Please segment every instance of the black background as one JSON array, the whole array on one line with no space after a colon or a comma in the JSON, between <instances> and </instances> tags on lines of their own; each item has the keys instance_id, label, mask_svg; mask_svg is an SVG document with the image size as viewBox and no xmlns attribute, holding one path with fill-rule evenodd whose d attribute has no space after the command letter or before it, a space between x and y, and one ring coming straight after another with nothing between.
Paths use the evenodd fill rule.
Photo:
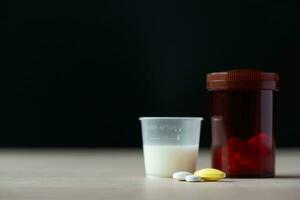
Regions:
<instances>
[{"instance_id":1,"label":"black background","mask_svg":"<svg viewBox=\"0 0 300 200\"><path fill-rule=\"evenodd\" d=\"M210 72L239 68L256 68L261 70L278 72L281 77L279 96L279 130L276 136L278 146L300 146L299 113L298 76L296 71L300 64L299 60L300 50L299 5L286 1L255 0L230 2L221 0L209 1L140 1L54 1L34 1L7 1L1 7L0 48L1 52L1 107L0 146L25 147L132 147L142 146L138 116L204 116L201 140L201 146L210 146L209 93L206 89L205 75Z\"/></svg>"}]
</instances>

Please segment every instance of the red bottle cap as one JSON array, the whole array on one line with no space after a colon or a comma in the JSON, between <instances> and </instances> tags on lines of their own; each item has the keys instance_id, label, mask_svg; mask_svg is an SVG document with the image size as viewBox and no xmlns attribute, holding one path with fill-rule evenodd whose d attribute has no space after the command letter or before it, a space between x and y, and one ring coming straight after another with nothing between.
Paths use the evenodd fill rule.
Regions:
<instances>
[{"instance_id":1,"label":"red bottle cap","mask_svg":"<svg viewBox=\"0 0 300 200\"><path fill-rule=\"evenodd\" d=\"M249 69L236 69L238 70L233 70L222 72L216 72L207 74L207 89L211 91L218 90L273 90L277 91L278 87L279 75L276 73L266 72L262 72L257 70Z\"/></svg>"}]
</instances>

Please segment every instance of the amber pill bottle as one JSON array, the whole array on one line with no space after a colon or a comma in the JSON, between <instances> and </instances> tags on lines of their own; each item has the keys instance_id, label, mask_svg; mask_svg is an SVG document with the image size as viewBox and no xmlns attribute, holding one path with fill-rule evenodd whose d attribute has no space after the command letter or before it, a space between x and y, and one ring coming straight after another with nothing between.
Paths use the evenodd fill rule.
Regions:
<instances>
[{"instance_id":1,"label":"amber pill bottle","mask_svg":"<svg viewBox=\"0 0 300 200\"><path fill-rule=\"evenodd\" d=\"M212 167L226 172L227 177L236 177L240 178L244 177L263 178L275 176L275 141L274 137L276 130L276 106L277 102L276 93L278 89L278 83L279 77L277 73L264 72L253 70L244 69L242 70L234 70L222 72L211 73L207 75L207 89L211 91L212 105L212 115L211 119L212 127Z\"/></svg>"}]
</instances>

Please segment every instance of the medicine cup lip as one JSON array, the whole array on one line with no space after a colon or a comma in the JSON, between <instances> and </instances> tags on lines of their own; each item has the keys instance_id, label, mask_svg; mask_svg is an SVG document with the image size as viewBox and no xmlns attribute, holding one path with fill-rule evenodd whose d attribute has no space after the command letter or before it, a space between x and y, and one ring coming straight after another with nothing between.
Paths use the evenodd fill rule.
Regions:
<instances>
[{"instance_id":1,"label":"medicine cup lip","mask_svg":"<svg viewBox=\"0 0 300 200\"><path fill-rule=\"evenodd\" d=\"M139 120L163 120L167 119L168 120L193 120L202 121L203 119L203 117L139 117Z\"/></svg>"}]
</instances>

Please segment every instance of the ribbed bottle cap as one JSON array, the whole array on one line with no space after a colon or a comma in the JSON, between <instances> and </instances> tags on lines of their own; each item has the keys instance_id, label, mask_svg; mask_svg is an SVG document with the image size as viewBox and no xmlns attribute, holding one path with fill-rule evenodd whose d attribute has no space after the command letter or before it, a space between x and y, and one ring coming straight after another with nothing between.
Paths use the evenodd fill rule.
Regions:
<instances>
[{"instance_id":1,"label":"ribbed bottle cap","mask_svg":"<svg viewBox=\"0 0 300 200\"><path fill-rule=\"evenodd\" d=\"M236 69L238 70L233 70L222 72L216 72L207 74L207 89L212 91L217 90L274 90L278 91L278 87L279 75L276 73L266 72L262 72L257 70L249 69Z\"/></svg>"}]
</instances>

